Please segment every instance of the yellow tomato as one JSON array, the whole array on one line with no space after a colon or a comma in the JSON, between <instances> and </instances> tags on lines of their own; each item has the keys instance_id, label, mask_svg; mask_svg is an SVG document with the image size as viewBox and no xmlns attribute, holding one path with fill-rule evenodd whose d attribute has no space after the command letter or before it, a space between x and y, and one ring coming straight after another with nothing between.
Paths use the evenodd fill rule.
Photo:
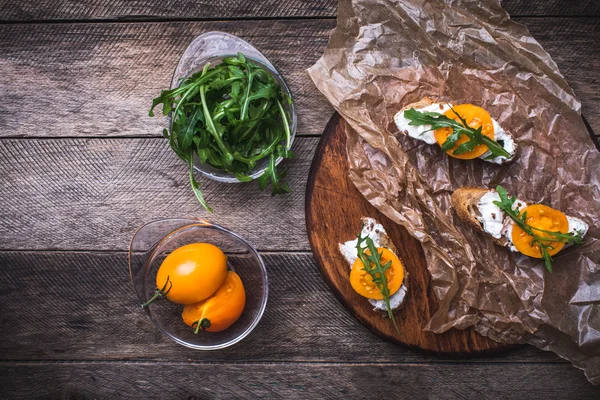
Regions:
<instances>
[{"instance_id":1,"label":"yellow tomato","mask_svg":"<svg viewBox=\"0 0 600 400\"><path fill-rule=\"evenodd\" d=\"M531 205L522 210L521 214L526 212L526 223L532 227L548 231L555 232L568 233L569 224L565 214L548 206L538 204ZM514 245L518 251L528 256L536 258L543 258L538 244L532 244L533 237L529 235L514 223L512 231L512 240ZM548 249L548 252L551 256L557 254L566 244L562 242L544 241L544 245L552 246L552 249ZM534 230L535 236L544 237L553 237L550 234Z\"/></svg>"},{"instance_id":2,"label":"yellow tomato","mask_svg":"<svg viewBox=\"0 0 600 400\"><path fill-rule=\"evenodd\" d=\"M371 274L367 273L364 269L364 263L358 258L353 264L350 275L350 282L353 289L360 295L370 299L380 300L384 298L377 285L373 282ZM390 250L386 248L377 248L377 252L381 254L381 264L384 265L390 261L392 262L391 266L384 273L387 281L387 285L390 295L394 294L401 287L404 277L404 268L399 258ZM370 251L366 249L365 254L369 255Z\"/></svg>"},{"instance_id":3,"label":"yellow tomato","mask_svg":"<svg viewBox=\"0 0 600 400\"><path fill-rule=\"evenodd\" d=\"M228 271L224 283L211 298L199 303L185 305L183 311L182 316L184 323L196 329L197 333L200 329L212 332L218 332L226 329L238 320L242 313L244 308L246 299L244 286L238 274L232 271Z\"/></svg>"},{"instance_id":4,"label":"yellow tomato","mask_svg":"<svg viewBox=\"0 0 600 400\"><path fill-rule=\"evenodd\" d=\"M453 107L454 111L452 109L445 112L445 116L456 121L460 122L460 118L455 114L457 113L462 117L471 128L482 128L482 134L494 140L494 130L491 116L487 111L480 107L470 104L462 104ZM445 152L452 157L460 159L474 159L484 154L489 148L484 145L479 145L475 147L473 151L468 152L456 155L453 153L460 145L469 141L469 138L463 134L452 149ZM441 128L434 131L437 142L442 145L453 131L451 128Z\"/></svg>"},{"instance_id":5,"label":"yellow tomato","mask_svg":"<svg viewBox=\"0 0 600 400\"><path fill-rule=\"evenodd\" d=\"M182 304L190 304L202 301L213 295L224 282L227 272L227 256L217 247L208 243L193 243L176 249L165 258L158 271L156 278L156 285L171 302Z\"/></svg>"}]
</instances>

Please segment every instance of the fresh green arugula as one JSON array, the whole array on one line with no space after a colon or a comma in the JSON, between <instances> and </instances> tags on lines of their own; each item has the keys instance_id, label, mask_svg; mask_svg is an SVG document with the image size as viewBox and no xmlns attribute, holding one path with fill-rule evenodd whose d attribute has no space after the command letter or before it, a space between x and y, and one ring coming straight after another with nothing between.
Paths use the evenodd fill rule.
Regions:
<instances>
[{"instance_id":1,"label":"fresh green arugula","mask_svg":"<svg viewBox=\"0 0 600 400\"><path fill-rule=\"evenodd\" d=\"M391 260L382 265L381 261L382 253L378 253L377 249L374 244L373 240L369 236L362 237L361 234L364 224L357 236L357 251L358 257L362 262L364 266L363 270L364 270L371 276L372 280L383 295L388 315L388 316L392 321L396 330L400 335L400 332L393 314L390 303L390 294L387 279L385 272L393 265ZM362 243L366 243L366 247L369 250L369 254L366 253Z\"/></svg>"},{"instance_id":2,"label":"fresh green arugula","mask_svg":"<svg viewBox=\"0 0 600 400\"><path fill-rule=\"evenodd\" d=\"M498 185L496 189L501 200L492 202L497 206L508 216L513 220L515 224L532 237L531 246L537 245L540 249L540 253L547 269L552 273L552 258L548 252L554 248L546 242L559 242L567 244L581 244L583 241L582 236L582 232L572 233L564 233L540 229L527 224L527 215L526 211L521 213L518 209L513 209L516 197L508 195L506 190L502 186ZM535 232L540 232L551 236L540 236Z\"/></svg>"},{"instance_id":3,"label":"fresh green arugula","mask_svg":"<svg viewBox=\"0 0 600 400\"><path fill-rule=\"evenodd\" d=\"M479 145L486 145L491 153L486 159L490 160L499 157L511 158L511 154L506 151L498 142L482 134L481 127L477 128L470 127L464 119L452 107L451 109L458 118L460 122L454 120L440 113L434 112L421 112L412 108L404 112L404 116L410 120L409 125L415 126L428 125L432 127L427 131L431 131L442 128L451 128L452 132L441 146L441 150L445 152L450 150L455 146L457 141L465 134L470 140L458 146L453 152L454 155L458 155L472 151Z\"/></svg>"},{"instance_id":4,"label":"fresh green arugula","mask_svg":"<svg viewBox=\"0 0 600 400\"><path fill-rule=\"evenodd\" d=\"M285 173L277 170L276 161L279 157L291 158L295 155L290 151L291 139L290 118L284 106L292 101L281 89L271 74L263 67L249 60L239 52L237 56L224 58L221 63L213 67L208 64L200 71L183 80L178 87L163 91L154 99L148 115L153 116L155 107L162 103L163 115L171 115L171 130L164 129L163 133L175 153L188 164L191 186L198 200L208 211L212 212L194 176L193 167L195 157L202 163L233 174L239 181L246 182L251 181L250 175L260 160L267 159L267 169L258 179L259 187L264 190L270 183L272 195L287 193L291 190L283 180Z\"/></svg>"}]
</instances>

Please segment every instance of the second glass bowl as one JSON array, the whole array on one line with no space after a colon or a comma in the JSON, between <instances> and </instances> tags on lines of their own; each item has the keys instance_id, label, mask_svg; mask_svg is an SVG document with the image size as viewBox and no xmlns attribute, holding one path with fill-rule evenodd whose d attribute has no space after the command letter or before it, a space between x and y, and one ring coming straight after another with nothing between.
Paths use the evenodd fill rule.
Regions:
<instances>
[{"instance_id":1,"label":"second glass bowl","mask_svg":"<svg viewBox=\"0 0 600 400\"><path fill-rule=\"evenodd\" d=\"M284 108L290 116L290 125L291 133L290 148L293 143L296 134L297 116L291 91L284 78L268 59L259 51L249 43L235 36L222 32L208 32L197 37L188 47L182 56L174 72L171 84L171 89L178 87L181 81L189 75L202 69L206 64L217 65L224 57L235 56L239 52L245 55L248 59L257 63L267 69L284 93L292 100L290 104L284 104ZM208 164L203 164L195 157L194 169L205 177L221 182L232 183L241 182L232 174L213 167ZM253 179L260 177L268 166L269 159L266 157L258 162L249 176ZM280 156L276 161L277 165L283 160ZM169 121L169 132L171 128L171 115Z\"/></svg>"},{"instance_id":2,"label":"second glass bowl","mask_svg":"<svg viewBox=\"0 0 600 400\"><path fill-rule=\"evenodd\" d=\"M238 342L248 335L258 323L264 313L268 296L268 282L266 269L263 260L253 246L236 234L220 226L203 220L187 219L163 219L149 223L138 230L132 240L129 251L129 269L134 288L141 305L154 295L156 287L156 273L162 262L173 250L188 244L200 242L210 243L220 248L227 256L228 269L235 271L240 276L246 292L246 303L242 315L232 326L221 332L200 332L196 335L193 329L184 324L181 315L183 306L169 301L165 298L159 298L144 309L159 330L178 343L196 349L207 350L224 348Z\"/></svg>"}]
</instances>

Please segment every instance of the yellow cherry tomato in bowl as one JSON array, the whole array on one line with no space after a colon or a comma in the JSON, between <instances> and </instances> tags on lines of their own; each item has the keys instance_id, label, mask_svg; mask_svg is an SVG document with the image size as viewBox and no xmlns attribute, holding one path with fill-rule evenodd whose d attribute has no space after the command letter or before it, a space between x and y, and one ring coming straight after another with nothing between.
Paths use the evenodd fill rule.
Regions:
<instances>
[{"instance_id":1,"label":"yellow cherry tomato in bowl","mask_svg":"<svg viewBox=\"0 0 600 400\"><path fill-rule=\"evenodd\" d=\"M379 300L385 298L377 286L373 281L372 277L369 273L365 271L363 262L359 258L353 264L350 275L350 282L353 289L362 296L370 299ZM391 266L384 272L387 282L388 289L390 295L394 294L401 286L404 279L404 268L399 258L390 250L386 248L377 248L377 252L381 254L381 264L384 265L390 261L392 262ZM368 249L363 252L368 256L370 252Z\"/></svg>"},{"instance_id":2,"label":"yellow cherry tomato in bowl","mask_svg":"<svg viewBox=\"0 0 600 400\"><path fill-rule=\"evenodd\" d=\"M535 204L527 207L521 211L521 215L526 212L526 222L529 226L547 231L553 232L568 233L569 225L567 217L561 212L545 205ZM514 245L519 252L528 256L536 258L542 258L542 254L538 243L533 243L533 237L529 235L522 229L518 225L514 224L512 230L512 240ZM547 251L552 256L559 252L566 244L562 242L544 241L544 244L553 247ZM541 231L532 230L538 237L552 237L552 235Z\"/></svg>"},{"instance_id":3,"label":"yellow cherry tomato in bowl","mask_svg":"<svg viewBox=\"0 0 600 400\"><path fill-rule=\"evenodd\" d=\"M461 104L454 107L444 113L445 116L458 122L461 122L456 113L464 119L469 127L473 128L477 128L481 127L481 133L493 140L495 136L492 119L489 113L483 108L470 104ZM469 141L469 137L463 134L453 147L445 153L452 157L460 159L474 159L484 154L489 148L484 145L478 145L472 151L459 154L452 154L460 145ZM453 132L451 128L441 128L434 131L435 137L440 147Z\"/></svg>"},{"instance_id":4,"label":"yellow cherry tomato in bowl","mask_svg":"<svg viewBox=\"0 0 600 400\"><path fill-rule=\"evenodd\" d=\"M200 330L212 332L219 332L225 330L238 320L242 313L245 305L246 298L244 286L238 274L232 271L228 271L224 282L212 297L200 303L185 305L182 314L183 321L189 326L195 329L196 334Z\"/></svg>"},{"instance_id":5,"label":"yellow cherry tomato in bowl","mask_svg":"<svg viewBox=\"0 0 600 400\"><path fill-rule=\"evenodd\" d=\"M227 272L227 256L217 247L208 243L193 243L178 248L171 252L163 261L156 275L156 286L168 300L180 304L191 304L200 302L213 295L224 282Z\"/></svg>"}]
</instances>

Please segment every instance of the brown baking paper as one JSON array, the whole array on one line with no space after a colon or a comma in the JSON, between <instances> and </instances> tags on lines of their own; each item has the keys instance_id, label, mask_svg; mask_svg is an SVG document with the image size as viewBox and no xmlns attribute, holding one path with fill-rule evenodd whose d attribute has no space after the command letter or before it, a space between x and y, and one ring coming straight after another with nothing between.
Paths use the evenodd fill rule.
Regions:
<instances>
[{"instance_id":1,"label":"brown baking paper","mask_svg":"<svg viewBox=\"0 0 600 400\"><path fill-rule=\"evenodd\" d=\"M584 370L591 383L600 384L600 187L600 156L587 132L580 114L580 104L553 61L523 25L513 22L497 1L437 0L340 0L337 28L333 30L324 56L308 71L314 83L350 125L347 148L351 179L367 200L392 220L405 227L422 243L440 306L426 328L438 334L452 328L463 329L472 326L483 335L504 343L528 343L556 353ZM460 221L450 207L450 194L463 185L494 187L501 183L509 192L528 202L541 202L580 218L591 226L583 244L563 250L554 259L554 273L545 272L543 263L495 245L489 238ZM484 107L519 143L518 159L510 165L500 166L479 160L465 161L451 158L441 152L439 146L431 146L400 134L393 121L394 114L408 104L426 96L455 104L472 103Z\"/></svg>"}]
</instances>

